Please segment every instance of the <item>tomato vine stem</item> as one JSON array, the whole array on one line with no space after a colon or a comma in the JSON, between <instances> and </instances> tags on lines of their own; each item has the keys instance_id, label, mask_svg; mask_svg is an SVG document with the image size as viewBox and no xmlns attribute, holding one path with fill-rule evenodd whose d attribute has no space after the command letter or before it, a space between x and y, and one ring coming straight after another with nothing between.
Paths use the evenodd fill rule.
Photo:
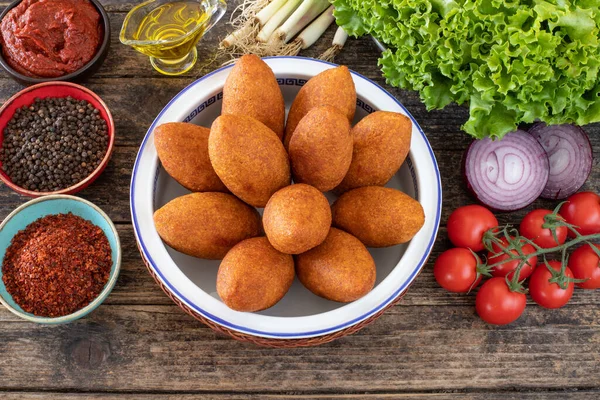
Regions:
<instances>
[{"instance_id":1,"label":"tomato vine stem","mask_svg":"<svg viewBox=\"0 0 600 400\"><path fill-rule=\"evenodd\" d=\"M493 235L493 239L489 239L502 251L496 252L487 246L486 247L495 256L503 253L507 254L510 258L487 266L492 268L510 261L519 260L526 262L530 258L565 251L574 246L581 243L591 243L594 241L600 240L600 234L582 235L575 231L577 236L561 245L550 248L542 248L530 240L521 236L511 237L510 239L509 246L504 246L493 231L498 228L494 228L487 231L484 236L490 233ZM536 248L534 252L527 254L523 254L522 247L512 243L519 242L531 244ZM516 250L517 254L512 253L510 250Z\"/></svg>"},{"instance_id":2,"label":"tomato vine stem","mask_svg":"<svg viewBox=\"0 0 600 400\"><path fill-rule=\"evenodd\" d=\"M523 281L518 280L522 268L527 264L533 268L536 266L530 264L529 260L534 257L541 257L545 266L552 274L551 282L558 284L564 290L570 282L581 282L582 280L566 277L566 270L568 262L567 249L582 243L590 244L593 249L600 258L600 251L590 243L600 240L600 234L581 235L573 225L569 224L557 215L558 206L552 214L547 215L546 221L543 227L551 230L557 243L555 229L560 226L564 226L572 233L574 237L562 244L548 248L543 248L530 239L520 235L516 229L509 225L493 228L486 231L483 237L484 246L491 254L487 261L505 253L509 257L498 262L486 265L487 270L492 270L496 267L512 261L519 261L511 279L506 276L506 281L511 291L524 293ZM546 259L546 255L561 252L561 269L557 271L551 268ZM527 244L533 246L534 252L525 254L522 247Z\"/></svg>"}]
</instances>

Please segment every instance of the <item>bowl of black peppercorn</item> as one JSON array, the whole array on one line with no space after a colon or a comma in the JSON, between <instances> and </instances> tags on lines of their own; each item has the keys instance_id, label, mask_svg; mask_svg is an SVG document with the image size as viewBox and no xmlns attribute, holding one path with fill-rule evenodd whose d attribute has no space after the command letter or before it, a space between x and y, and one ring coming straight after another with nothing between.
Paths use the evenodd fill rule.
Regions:
<instances>
[{"instance_id":1,"label":"bowl of black peppercorn","mask_svg":"<svg viewBox=\"0 0 600 400\"><path fill-rule=\"evenodd\" d=\"M104 170L111 156L114 145L114 122L109 109L99 96L85 87L69 82L45 82L27 88L10 98L0 109L0 179L13 190L21 194L34 197L52 194L73 194L89 186Z\"/></svg>"}]
</instances>

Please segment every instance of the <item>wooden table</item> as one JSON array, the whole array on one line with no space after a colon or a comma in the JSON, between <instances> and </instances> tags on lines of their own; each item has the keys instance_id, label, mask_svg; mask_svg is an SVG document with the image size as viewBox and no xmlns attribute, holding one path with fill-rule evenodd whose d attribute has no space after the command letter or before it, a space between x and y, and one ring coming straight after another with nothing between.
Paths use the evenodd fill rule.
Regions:
<instances>
[{"instance_id":1,"label":"wooden table","mask_svg":"<svg viewBox=\"0 0 600 400\"><path fill-rule=\"evenodd\" d=\"M198 67L183 77L163 77L154 71L145 57L119 43L118 34L125 15L135 0L102 0L111 16L112 40L109 56L98 73L84 84L104 98L115 118L117 134L116 151L101 179L79 194L103 208L117 225L123 246L122 272L114 290L105 303L88 317L66 326L49 327L27 323L0 307L0 399L50 398L55 399L89 398L107 400L116 398L161 400L202 398L220 400L244 399L389 399L393 398L478 399L600 399L600 291L577 290L569 305L556 311L544 310L530 302L523 316L510 326L496 327L484 324L475 314L473 295L453 295L437 287L430 261L402 301L383 315L379 320L356 334L316 348L284 350L262 348L218 335L176 307L152 280L138 254L132 230L128 199L130 175L137 149L149 125L166 103L185 86L207 71ZM431 260L450 246L444 225L453 208L475 202L465 190L460 171L460 160L471 139L459 129L467 118L467 109L452 105L441 111L427 112L416 93L398 90L385 85L377 65L378 50L370 39L350 40L337 61L385 86L411 111L427 134L439 162L444 192L442 226ZM3 186L0 190L0 218L4 216L27 200ZM223 22L200 44L199 53L207 58L226 28ZM0 74L0 97L3 101L22 88L4 74ZM600 166L596 164L585 189L600 191ZM600 151L600 125L586 127L596 152ZM306 54L315 56L327 47L333 35L333 27L322 42ZM499 216L501 221L517 223L527 210ZM539 202L533 205L551 207L551 203Z\"/></svg>"}]
</instances>

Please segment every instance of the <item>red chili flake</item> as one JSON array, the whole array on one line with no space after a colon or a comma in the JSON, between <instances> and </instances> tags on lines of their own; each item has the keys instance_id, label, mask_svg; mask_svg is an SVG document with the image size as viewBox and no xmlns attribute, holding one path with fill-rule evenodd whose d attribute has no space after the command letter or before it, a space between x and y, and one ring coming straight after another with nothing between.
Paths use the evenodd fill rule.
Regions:
<instances>
[{"instance_id":1,"label":"red chili flake","mask_svg":"<svg viewBox=\"0 0 600 400\"><path fill-rule=\"evenodd\" d=\"M35 221L14 236L6 252L2 266L4 284L14 300L24 311L43 317L57 317L67 315L83 308L96 298L103 289L109 278L112 264L111 249L107 238L101 228L78 216L69 213L46 216Z\"/></svg>"}]
</instances>

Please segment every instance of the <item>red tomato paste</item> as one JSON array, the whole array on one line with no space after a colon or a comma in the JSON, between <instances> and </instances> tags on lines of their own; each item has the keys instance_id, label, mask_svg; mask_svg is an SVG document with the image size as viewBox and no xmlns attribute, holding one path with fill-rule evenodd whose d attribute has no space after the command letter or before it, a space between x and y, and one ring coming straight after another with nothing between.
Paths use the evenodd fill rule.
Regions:
<instances>
[{"instance_id":1,"label":"red tomato paste","mask_svg":"<svg viewBox=\"0 0 600 400\"><path fill-rule=\"evenodd\" d=\"M0 24L0 43L4 57L10 66L17 71L30 77L59 77L73 72L81 68L93 58L101 42L103 35L103 29L99 12L89 0L24 0L5 15Z\"/></svg>"}]
</instances>

